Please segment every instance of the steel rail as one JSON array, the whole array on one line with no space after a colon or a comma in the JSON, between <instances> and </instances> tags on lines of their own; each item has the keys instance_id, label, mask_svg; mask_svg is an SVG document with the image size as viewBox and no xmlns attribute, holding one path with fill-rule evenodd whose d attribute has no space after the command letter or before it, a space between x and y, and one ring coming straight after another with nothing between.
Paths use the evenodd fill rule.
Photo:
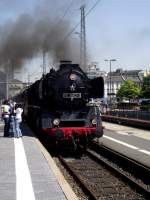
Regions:
<instances>
[{"instance_id":1,"label":"steel rail","mask_svg":"<svg viewBox=\"0 0 150 200\"><path fill-rule=\"evenodd\" d=\"M133 177L131 177L120 170L119 169L119 168L111 164L110 163L110 162L103 158L95 152L92 151L88 149L84 152L95 161L98 163L100 163L107 169L117 175L117 177L118 177L128 183L133 189L133 187L137 189L137 190L140 194L144 195L145 198L148 199L150 194L150 190L137 182ZM61 162L67 169L70 173L81 186L85 192L86 193L88 194L90 198L96 200L98 199L93 193L87 185L85 185L85 184L74 170L72 170L68 163L60 156L59 157L59 158Z\"/></svg>"},{"instance_id":2,"label":"steel rail","mask_svg":"<svg viewBox=\"0 0 150 200\"><path fill-rule=\"evenodd\" d=\"M74 170L71 169L71 168L62 156L60 156L58 157L61 162L69 172L80 185L85 193L89 196L91 200L98 200L98 199L90 189L86 184L85 186L85 184L77 174Z\"/></svg>"},{"instance_id":3,"label":"steel rail","mask_svg":"<svg viewBox=\"0 0 150 200\"><path fill-rule=\"evenodd\" d=\"M122 165L125 165L124 169L125 168L128 166L130 170L128 172L132 175L131 171L135 173L133 174L137 176L135 177L145 182L145 184L150 184L150 168L127 157L117 152L102 145L97 144L96 142L92 142L93 144L92 149L95 144L94 152L91 152L93 151L87 149L86 152L89 156L90 156L96 161L101 163L110 170L119 175L125 180L135 187L147 197L149 197L150 195L150 189L149 189L145 186L144 186L137 181L136 182L135 178L131 177L120 170L120 166L119 168L109 163L111 162L103 158L99 155L97 154L96 156L95 152L97 152L96 149L98 149L98 153L99 152L104 155L109 154L109 157L112 160L113 157L113 163L115 159L116 160L121 161ZM108 159L108 156L106 156L107 157Z\"/></svg>"}]
</instances>

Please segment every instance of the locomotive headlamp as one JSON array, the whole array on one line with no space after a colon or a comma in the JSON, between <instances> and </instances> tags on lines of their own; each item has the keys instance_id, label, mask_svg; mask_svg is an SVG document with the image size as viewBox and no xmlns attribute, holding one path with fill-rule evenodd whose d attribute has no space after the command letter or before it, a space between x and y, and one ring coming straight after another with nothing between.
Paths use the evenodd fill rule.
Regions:
<instances>
[{"instance_id":1,"label":"locomotive headlamp","mask_svg":"<svg viewBox=\"0 0 150 200\"><path fill-rule=\"evenodd\" d=\"M70 74L70 78L69 76L70 80L74 81L75 79L76 81L76 75L74 74Z\"/></svg>"},{"instance_id":2,"label":"locomotive headlamp","mask_svg":"<svg viewBox=\"0 0 150 200\"><path fill-rule=\"evenodd\" d=\"M59 126L60 120L57 118L53 120L53 124L56 126Z\"/></svg>"},{"instance_id":3,"label":"locomotive headlamp","mask_svg":"<svg viewBox=\"0 0 150 200\"><path fill-rule=\"evenodd\" d=\"M97 120L96 122L96 118L94 118L91 120L92 126L96 126Z\"/></svg>"}]
</instances>

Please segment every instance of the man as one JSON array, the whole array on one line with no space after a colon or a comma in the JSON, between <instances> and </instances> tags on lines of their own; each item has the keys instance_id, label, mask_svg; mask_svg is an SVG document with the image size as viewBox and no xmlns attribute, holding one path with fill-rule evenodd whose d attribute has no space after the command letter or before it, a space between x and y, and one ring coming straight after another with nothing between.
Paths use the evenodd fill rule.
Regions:
<instances>
[{"instance_id":1,"label":"man","mask_svg":"<svg viewBox=\"0 0 150 200\"><path fill-rule=\"evenodd\" d=\"M8 137L9 136L9 132L10 118L10 109L11 109L9 105L9 102L6 100L5 100L2 107L2 114L4 121L5 125L4 126L4 137Z\"/></svg>"}]
</instances>

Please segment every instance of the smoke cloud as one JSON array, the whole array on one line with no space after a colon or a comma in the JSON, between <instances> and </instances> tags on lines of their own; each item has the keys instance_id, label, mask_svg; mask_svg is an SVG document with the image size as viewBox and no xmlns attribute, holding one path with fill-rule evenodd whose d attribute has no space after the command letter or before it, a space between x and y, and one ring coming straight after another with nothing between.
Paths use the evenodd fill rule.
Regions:
<instances>
[{"instance_id":1,"label":"smoke cloud","mask_svg":"<svg viewBox=\"0 0 150 200\"><path fill-rule=\"evenodd\" d=\"M69 22L63 19L58 21L58 16L52 17L49 16L43 12L42 16L36 17L36 14L22 14L14 21L10 21L5 24L0 26L0 66L2 67L7 66L15 68L21 68L25 60L31 59L35 57L41 53L41 57L43 51L51 56L53 55L53 59L57 61L61 59L67 59L72 60L75 62L79 62L79 50L77 50L79 45L79 40L75 39L68 38L64 40L64 39L67 34L71 29Z\"/></svg>"}]
</instances>

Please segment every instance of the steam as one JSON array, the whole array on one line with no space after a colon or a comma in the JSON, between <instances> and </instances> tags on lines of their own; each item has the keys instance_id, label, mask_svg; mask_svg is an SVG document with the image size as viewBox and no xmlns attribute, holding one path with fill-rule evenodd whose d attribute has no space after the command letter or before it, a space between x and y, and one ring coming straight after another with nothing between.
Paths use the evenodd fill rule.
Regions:
<instances>
[{"instance_id":1,"label":"steam","mask_svg":"<svg viewBox=\"0 0 150 200\"><path fill-rule=\"evenodd\" d=\"M62 20L58 22L58 19L55 20L49 16L45 15L38 17L34 16L30 14L22 14L15 21L6 23L0 27L0 67L9 66L14 68L21 68L25 60L31 59L35 57L41 53L41 57L43 51L51 56L53 56L55 60L66 59L72 60L79 63L79 54L77 48L78 44L77 39L71 40L70 38L64 39L67 34L71 29L70 25L68 21Z\"/></svg>"}]
</instances>

